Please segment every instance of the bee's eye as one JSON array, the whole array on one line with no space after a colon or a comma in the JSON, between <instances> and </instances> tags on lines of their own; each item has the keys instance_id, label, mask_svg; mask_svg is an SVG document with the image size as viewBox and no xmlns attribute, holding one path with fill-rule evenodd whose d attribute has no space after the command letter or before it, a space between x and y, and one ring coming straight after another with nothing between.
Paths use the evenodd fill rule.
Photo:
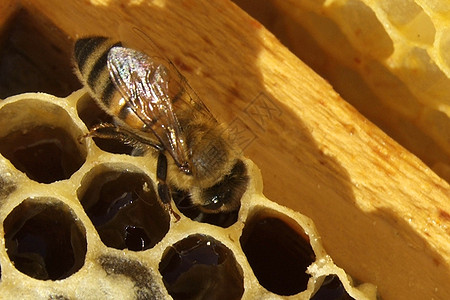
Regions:
<instances>
[{"instance_id":1,"label":"bee's eye","mask_svg":"<svg viewBox=\"0 0 450 300\"><path fill-rule=\"evenodd\" d=\"M180 170L186 174L187 175L192 175L192 173L191 166L187 162L185 163L180 166L179 165Z\"/></svg>"},{"instance_id":2,"label":"bee's eye","mask_svg":"<svg viewBox=\"0 0 450 300\"><path fill-rule=\"evenodd\" d=\"M221 197L217 195L216 196L209 198L207 203L204 205L202 205L203 208L207 210L217 210L224 204Z\"/></svg>"}]
</instances>

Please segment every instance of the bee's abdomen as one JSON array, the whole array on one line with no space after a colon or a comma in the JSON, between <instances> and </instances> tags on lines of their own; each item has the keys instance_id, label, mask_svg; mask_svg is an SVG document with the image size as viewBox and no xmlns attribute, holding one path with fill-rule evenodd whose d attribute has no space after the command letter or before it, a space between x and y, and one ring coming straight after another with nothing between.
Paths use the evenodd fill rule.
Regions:
<instances>
[{"instance_id":1,"label":"bee's abdomen","mask_svg":"<svg viewBox=\"0 0 450 300\"><path fill-rule=\"evenodd\" d=\"M110 78L107 66L107 59L109 51L112 47L121 46L121 42L116 42L110 39L103 37L90 37L77 40L74 49L74 56L76 65L78 69L80 78L91 90L97 97L99 101L108 108L111 107L111 101L116 90L114 85Z\"/></svg>"},{"instance_id":2,"label":"bee's abdomen","mask_svg":"<svg viewBox=\"0 0 450 300\"><path fill-rule=\"evenodd\" d=\"M108 54L111 48L118 46L122 46L122 43L113 40L105 37L90 37L77 40L74 47L74 58L80 80L91 90L91 94L94 95L97 102L107 113L123 121L129 126L133 128L142 129L144 125L140 119L135 114L131 112L129 104L121 99L122 97L111 79L109 70L107 66Z\"/></svg>"}]
</instances>

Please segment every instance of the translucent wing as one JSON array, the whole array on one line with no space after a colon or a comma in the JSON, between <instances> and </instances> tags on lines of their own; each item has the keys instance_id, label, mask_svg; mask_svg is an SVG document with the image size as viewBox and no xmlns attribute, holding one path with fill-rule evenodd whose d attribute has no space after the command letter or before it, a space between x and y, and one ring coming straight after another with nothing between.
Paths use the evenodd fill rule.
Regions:
<instances>
[{"instance_id":1,"label":"translucent wing","mask_svg":"<svg viewBox=\"0 0 450 300\"><path fill-rule=\"evenodd\" d=\"M157 62L143 53L128 48L118 47L114 47L109 52L107 62L112 80L124 99L127 101L130 107L136 115L155 135L163 146L170 154L180 169L187 173L191 170L187 154L187 150L180 125L173 110L171 96L169 92L169 75L168 71L164 65Z\"/></svg>"},{"instance_id":2,"label":"translucent wing","mask_svg":"<svg viewBox=\"0 0 450 300\"><path fill-rule=\"evenodd\" d=\"M185 77L180 73L178 69L173 62L162 54L161 50L148 35L139 28L135 27L132 28L133 34L127 33L127 37L134 35L138 36L141 39L139 43L143 48L141 49L151 57L160 61L164 62L169 69L170 73L173 77L177 77L177 79L184 90L189 96L189 98L184 98L184 100L189 101L189 105L194 109L195 109L196 113L201 114L208 118L216 120L214 117L206 106L191 87Z\"/></svg>"}]
</instances>

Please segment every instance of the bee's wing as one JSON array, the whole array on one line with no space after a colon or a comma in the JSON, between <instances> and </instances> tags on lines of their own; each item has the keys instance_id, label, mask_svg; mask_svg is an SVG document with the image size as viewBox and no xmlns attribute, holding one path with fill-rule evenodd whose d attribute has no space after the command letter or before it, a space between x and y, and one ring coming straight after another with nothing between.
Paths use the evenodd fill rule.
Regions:
<instances>
[{"instance_id":1,"label":"bee's wing","mask_svg":"<svg viewBox=\"0 0 450 300\"><path fill-rule=\"evenodd\" d=\"M208 118L215 119L206 106L201 100L190 86L185 77L180 73L178 69L171 60L163 55L161 50L149 36L149 35L136 26L132 28L133 33L141 39L140 41L142 49L145 53L149 54L150 57L163 62L169 69L170 74L174 77L177 77L177 82L181 85L180 90L182 89L189 95L189 99L184 98L180 101L189 101L189 105L199 113L203 115Z\"/></svg>"},{"instance_id":2,"label":"bee's wing","mask_svg":"<svg viewBox=\"0 0 450 300\"><path fill-rule=\"evenodd\" d=\"M128 103L130 107L136 115L155 135L163 146L171 155L178 166L186 172L190 173L190 165L187 156L187 151L181 128L173 109L168 85L169 79L169 75L165 66L156 62L151 58L143 53L128 48L114 47L109 51L107 62L112 80L123 97Z\"/></svg>"}]
</instances>

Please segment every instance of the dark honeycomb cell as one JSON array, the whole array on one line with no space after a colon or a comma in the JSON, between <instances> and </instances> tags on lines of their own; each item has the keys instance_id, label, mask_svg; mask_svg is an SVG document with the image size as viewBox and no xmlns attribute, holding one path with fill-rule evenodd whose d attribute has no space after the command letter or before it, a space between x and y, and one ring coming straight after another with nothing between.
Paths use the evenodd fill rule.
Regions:
<instances>
[{"instance_id":1,"label":"dark honeycomb cell","mask_svg":"<svg viewBox=\"0 0 450 300\"><path fill-rule=\"evenodd\" d=\"M87 244L84 227L76 218L68 206L55 199L40 198L36 199L26 199L9 214L3 223L5 234L5 244L9 258L17 269L31 277L43 280L53 280L64 279L75 273L83 266L87 249Z\"/></svg>"},{"instance_id":2,"label":"dark honeycomb cell","mask_svg":"<svg viewBox=\"0 0 450 300\"><path fill-rule=\"evenodd\" d=\"M84 158L78 150L76 143L70 135L64 130L58 127L36 126L27 130L15 131L0 139L0 151L3 156L10 160L13 165L19 170L23 172L31 179L41 183L51 183L59 180L68 179L73 173L79 169L84 162Z\"/></svg>"},{"instance_id":3,"label":"dark honeycomb cell","mask_svg":"<svg viewBox=\"0 0 450 300\"><path fill-rule=\"evenodd\" d=\"M252 217L246 224L240 239L240 243L249 263L253 270L260 284L268 290L279 295L293 295L306 290L310 275L306 274L306 269L315 259L315 255L307 237L301 228L297 225L298 229L295 229L279 218L261 214Z\"/></svg>"},{"instance_id":4,"label":"dark honeycomb cell","mask_svg":"<svg viewBox=\"0 0 450 300\"><path fill-rule=\"evenodd\" d=\"M354 300L354 298L349 295L346 291L338 277L339 276L333 275L328 275L324 280L321 286L311 299L312 300Z\"/></svg>"},{"instance_id":5,"label":"dark honeycomb cell","mask_svg":"<svg viewBox=\"0 0 450 300\"><path fill-rule=\"evenodd\" d=\"M82 131L75 125L67 112L60 106L34 98L27 98L13 102L8 102L0 108L0 153L9 160L19 170L25 173L29 178L41 183L48 183L69 178L73 173L79 169L84 162L87 154L86 143L76 141L82 135Z\"/></svg>"},{"instance_id":6,"label":"dark honeycomb cell","mask_svg":"<svg viewBox=\"0 0 450 300\"><path fill-rule=\"evenodd\" d=\"M155 280L153 275L148 268L143 265L138 261L135 261L127 258L104 255L99 258L99 261L102 267L108 275L122 275L133 281L135 288L135 295L137 300L158 299L164 299L162 292L159 286L155 284Z\"/></svg>"},{"instance_id":7,"label":"dark honeycomb cell","mask_svg":"<svg viewBox=\"0 0 450 300\"><path fill-rule=\"evenodd\" d=\"M224 299L228 300L237 299L241 299L244 291L242 270L235 259L234 254L224 245L211 237L205 235L197 234L188 237L178 242L166 250L160 263L159 270L163 277L164 283L169 293L175 300L182 299Z\"/></svg>"},{"instance_id":8,"label":"dark honeycomb cell","mask_svg":"<svg viewBox=\"0 0 450 300\"><path fill-rule=\"evenodd\" d=\"M82 186L88 186L85 191L78 190L78 196L87 214L96 228L102 241L106 246L118 249L127 249L135 251L140 251L148 249L154 246L165 236L169 229L170 218L168 213L160 203L154 190L152 182L147 176L141 173L127 171L125 166L113 170L103 165L92 171L95 175L88 175L83 181Z\"/></svg>"},{"instance_id":9,"label":"dark honeycomb cell","mask_svg":"<svg viewBox=\"0 0 450 300\"><path fill-rule=\"evenodd\" d=\"M204 223L206 223L226 228L234 224L238 220L239 209L234 211L229 212L215 213L205 213L200 210L197 206L192 206L190 198L188 193L182 191L176 190L172 190L172 197L174 202L181 213L192 220Z\"/></svg>"},{"instance_id":10,"label":"dark honeycomb cell","mask_svg":"<svg viewBox=\"0 0 450 300\"><path fill-rule=\"evenodd\" d=\"M95 100L90 97L89 94L85 94L78 102L77 107L78 114L80 118L86 125L89 130L96 125L103 123L107 123L111 124L115 122L112 117L107 114L96 104ZM93 137L93 140L98 147L103 150L107 152L119 154L137 155L141 155L142 153L138 151L133 147L123 142L118 139L108 138Z\"/></svg>"}]
</instances>

